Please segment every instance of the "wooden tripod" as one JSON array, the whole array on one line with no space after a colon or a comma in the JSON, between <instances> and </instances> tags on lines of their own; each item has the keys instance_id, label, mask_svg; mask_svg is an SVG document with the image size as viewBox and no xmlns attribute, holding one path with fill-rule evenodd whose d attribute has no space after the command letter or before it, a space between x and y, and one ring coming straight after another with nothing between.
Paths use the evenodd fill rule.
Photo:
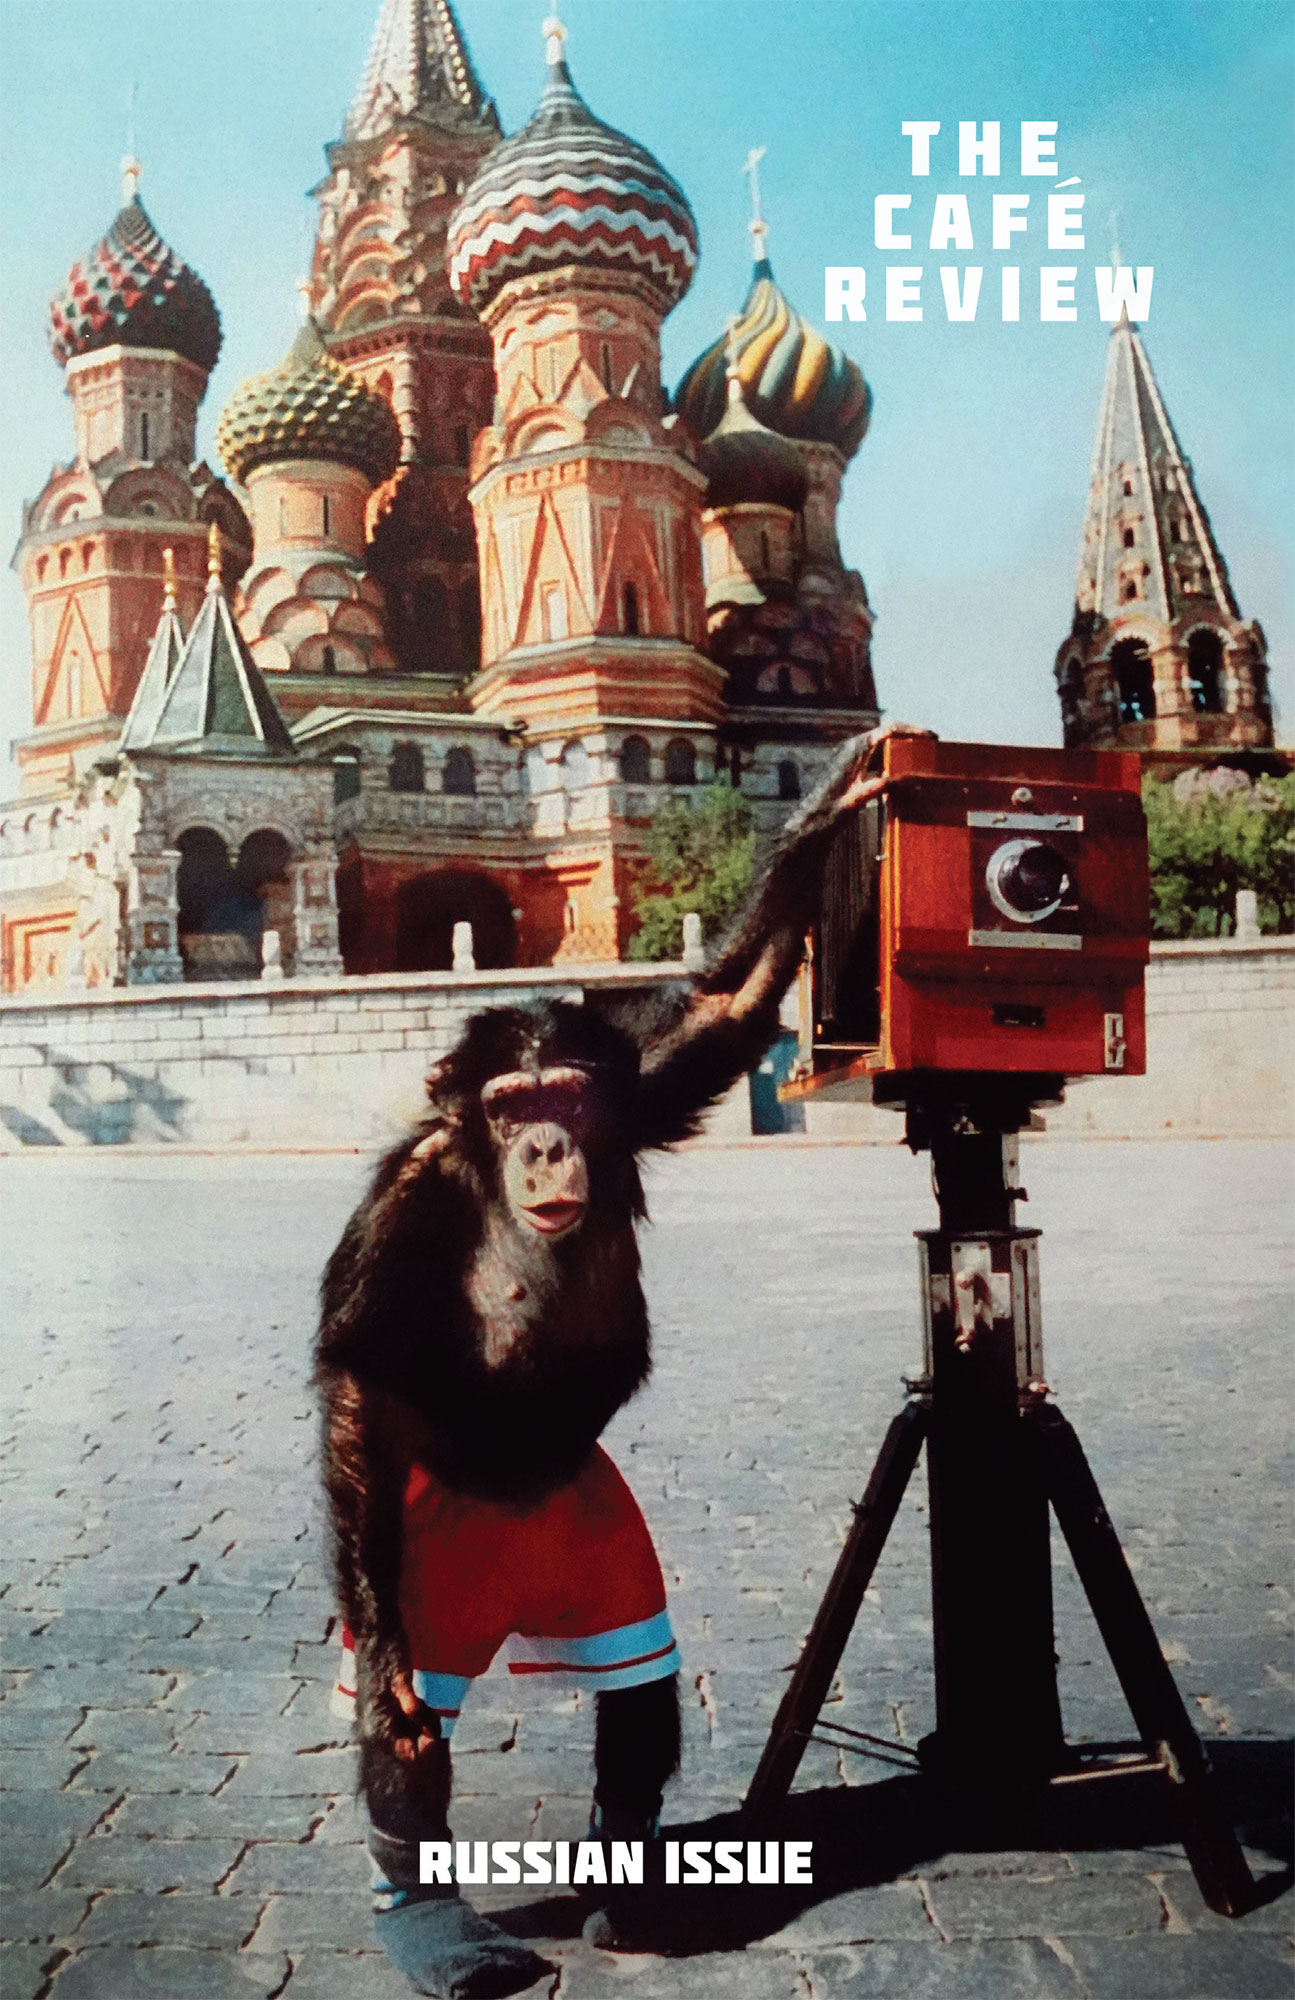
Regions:
<instances>
[{"instance_id":1,"label":"wooden tripod","mask_svg":"<svg viewBox=\"0 0 1295 2000\"><path fill-rule=\"evenodd\" d=\"M1173 1791L1187 1856L1209 1907L1233 1917L1252 1907L1256 1887L1233 1828L1221 1808L1207 1758L1183 1704L1075 1431L1053 1403L1043 1376L1036 1231L1015 1227L1017 1131L1029 1113L1020 1100L1004 1103L988 1081L982 1090L908 1106L909 1144L932 1152L941 1227L919 1233L925 1310L925 1368L889 1429L748 1792L743 1811L756 1820L786 1798L924 1443L928 1460L937 1728L919 1749L924 1770L944 1781L1046 1784L1078 1766L1064 1739L1056 1684L1048 1509L1054 1510L1141 1738L1145 1756L1106 1770L1161 1772Z\"/></svg>"}]
</instances>

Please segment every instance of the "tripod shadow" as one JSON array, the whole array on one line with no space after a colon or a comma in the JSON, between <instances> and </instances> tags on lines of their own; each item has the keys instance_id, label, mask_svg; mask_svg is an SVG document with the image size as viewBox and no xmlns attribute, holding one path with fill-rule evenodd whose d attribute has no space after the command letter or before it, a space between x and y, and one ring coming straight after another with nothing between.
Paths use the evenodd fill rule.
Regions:
<instances>
[{"instance_id":1,"label":"tripod shadow","mask_svg":"<svg viewBox=\"0 0 1295 2000\"><path fill-rule=\"evenodd\" d=\"M1173 1799L1165 1779L1150 1773L1069 1784L1031 1793L996 1791L990 1784L977 1793L946 1790L920 1775L905 1775L858 1787L837 1786L794 1794L756 1830L734 1813L662 1828L666 1839L682 1841L812 1841L813 1885L647 1887L626 1892L623 1906L641 1948L677 1956L736 1950L779 1931L803 1911L855 1889L887 1883L951 1853L1037 1850L1042 1854L1170 1847L1180 1839ZM1273 1899L1295 1881L1291 1802L1295 1773L1295 1744L1287 1740L1213 1740L1209 1750L1222 1800L1244 1844L1276 1864L1257 1883L1256 1907ZM494 1916L510 1930L527 1938L572 1936L585 1904L550 1898Z\"/></svg>"}]
</instances>

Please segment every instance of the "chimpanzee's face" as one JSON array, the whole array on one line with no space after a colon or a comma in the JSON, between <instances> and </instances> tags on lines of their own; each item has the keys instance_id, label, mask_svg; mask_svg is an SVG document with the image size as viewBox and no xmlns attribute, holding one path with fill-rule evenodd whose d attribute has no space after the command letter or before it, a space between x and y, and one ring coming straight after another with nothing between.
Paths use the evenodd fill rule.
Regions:
<instances>
[{"instance_id":1,"label":"chimpanzee's face","mask_svg":"<svg viewBox=\"0 0 1295 2000\"><path fill-rule=\"evenodd\" d=\"M585 1150L593 1114L593 1087L588 1071L572 1064L495 1075L482 1089L481 1096L493 1142L499 1151L502 1187L510 1213L519 1226L550 1240L571 1236L580 1228L589 1207L590 1179Z\"/></svg>"}]
</instances>

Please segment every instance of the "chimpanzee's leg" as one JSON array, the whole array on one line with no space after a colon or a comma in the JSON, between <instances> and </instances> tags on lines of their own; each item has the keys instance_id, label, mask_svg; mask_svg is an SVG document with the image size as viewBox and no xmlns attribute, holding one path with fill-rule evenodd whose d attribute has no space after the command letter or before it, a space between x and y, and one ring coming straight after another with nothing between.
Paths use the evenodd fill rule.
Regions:
<instances>
[{"instance_id":1,"label":"chimpanzee's leg","mask_svg":"<svg viewBox=\"0 0 1295 2000\"><path fill-rule=\"evenodd\" d=\"M453 1883L420 1882L420 1841L447 1841L451 1775L450 1745L443 1739L431 1742L413 1761L398 1759L390 1742L370 1737L361 1744L361 1783L370 1813L369 1851L375 1874L375 1931L388 1956L419 1992L446 2000L483 2000L524 1990L553 1968L529 1949L462 1901Z\"/></svg>"},{"instance_id":2,"label":"chimpanzee's leg","mask_svg":"<svg viewBox=\"0 0 1295 2000\"><path fill-rule=\"evenodd\" d=\"M680 1756L680 1728L678 1674L646 1684L597 1694L596 1707L594 1832L609 1838L645 1838L655 1832L665 1783L678 1767Z\"/></svg>"}]
</instances>

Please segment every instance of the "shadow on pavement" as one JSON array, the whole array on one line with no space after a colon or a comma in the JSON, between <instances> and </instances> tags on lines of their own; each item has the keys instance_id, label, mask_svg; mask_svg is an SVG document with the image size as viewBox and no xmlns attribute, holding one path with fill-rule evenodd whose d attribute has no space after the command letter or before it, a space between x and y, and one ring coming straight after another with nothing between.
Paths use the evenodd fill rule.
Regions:
<instances>
[{"instance_id":1,"label":"shadow on pavement","mask_svg":"<svg viewBox=\"0 0 1295 2000\"><path fill-rule=\"evenodd\" d=\"M920 1776L793 1794L781 1812L759 1828L760 1839L813 1841L813 1886L651 1886L621 1891L613 1906L618 1926L641 1948L677 1955L736 1950L779 1931L803 1910L856 1889L887 1883L947 1854L1038 1851L1042 1854L1169 1847L1179 1840L1173 1801L1165 1781L1151 1775L1098 1778L1034 1794L948 1793ZM1259 1874L1256 1907L1283 1893L1295 1877L1291 1803L1295 1771L1295 1743L1285 1739L1215 1740L1208 1747L1222 1795L1244 1845L1272 1859L1277 1868ZM491 1915L519 1936L556 1939L576 1935L588 1903L568 1897L546 1899ZM753 1831L735 1813L662 1828L670 1841L746 1841Z\"/></svg>"}]
</instances>

